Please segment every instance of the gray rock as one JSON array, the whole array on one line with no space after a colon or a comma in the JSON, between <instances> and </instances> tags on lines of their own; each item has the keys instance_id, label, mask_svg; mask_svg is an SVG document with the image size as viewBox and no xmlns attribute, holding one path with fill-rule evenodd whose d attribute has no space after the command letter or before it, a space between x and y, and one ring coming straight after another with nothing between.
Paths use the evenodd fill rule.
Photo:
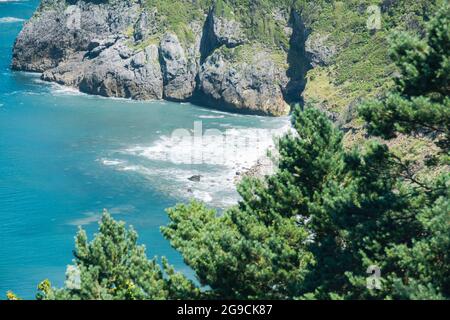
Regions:
<instances>
[{"instance_id":1,"label":"gray rock","mask_svg":"<svg viewBox=\"0 0 450 320\"><path fill-rule=\"evenodd\" d=\"M42 76L44 80L57 82L64 85L79 88L82 92L110 97L114 97L129 98L141 100L156 99L161 99L163 94L163 81L158 59L158 49L156 45L151 45L144 50L132 55L131 51L122 41L118 41L116 44L103 50L94 58L85 58L93 56L89 52L74 55L69 59L61 63L55 68L45 71ZM98 46L92 50L97 50Z\"/></svg>"},{"instance_id":2,"label":"gray rock","mask_svg":"<svg viewBox=\"0 0 450 320\"><path fill-rule=\"evenodd\" d=\"M230 48L234 48L247 42L246 36L242 29L241 24L233 20L229 20L216 16L213 9L211 9L206 19L203 29L203 36L200 50L202 57L202 62L215 50L223 46Z\"/></svg>"},{"instance_id":3,"label":"gray rock","mask_svg":"<svg viewBox=\"0 0 450 320\"><path fill-rule=\"evenodd\" d=\"M145 41L149 36L154 34L157 32L158 28L156 21L156 13L157 13L156 9L151 9L149 10L143 10L134 26L134 30L133 35L135 41Z\"/></svg>"},{"instance_id":4,"label":"gray rock","mask_svg":"<svg viewBox=\"0 0 450 320\"><path fill-rule=\"evenodd\" d=\"M240 23L233 20L229 20L215 16L213 16L213 30L215 37L216 35L217 40L220 45L225 45L230 48L243 44L247 41L246 37L243 31Z\"/></svg>"},{"instance_id":5,"label":"gray rock","mask_svg":"<svg viewBox=\"0 0 450 320\"><path fill-rule=\"evenodd\" d=\"M61 62L69 58L72 54L88 50L89 45L93 39L103 39L113 35L120 34L132 21L136 20L140 6L132 1L117 1L110 4L101 4L79 1L72 5L67 6L65 1L57 0L44 0L34 16L25 24L16 41L13 52L12 69L41 72L55 67Z\"/></svg>"},{"instance_id":6,"label":"gray rock","mask_svg":"<svg viewBox=\"0 0 450 320\"><path fill-rule=\"evenodd\" d=\"M323 35L316 33L312 33L306 41L305 46L306 53L308 58L310 62L313 67L329 65L332 61L332 58L337 54L337 49L335 45L328 43L329 35Z\"/></svg>"},{"instance_id":7,"label":"gray rock","mask_svg":"<svg viewBox=\"0 0 450 320\"><path fill-rule=\"evenodd\" d=\"M195 175L191 177L187 180L194 182L200 182L202 177L201 175Z\"/></svg>"},{"instance_id":8,"label":"gray rock","mask_svg":"<svg viewBox=\"0 0 450 320\"><path fill-rule=\"evenodd\" d=\"M302 91L303 70L297 73L288 70L288 65L279 61L282 56L274 58L273 50L249 41L242 25L237 21L216 16L212 10L204 16L200 15L188 24L189 35L175 34L167 25L167 17L162 16L155 8L149 8L146 2L139 0L117 0L101 1L79 0L43 0L38 10L31 20L25 24L15 43L12 64L13 69L42 72L42 79L77 88L89 94L136 99L165 99L179 101L189 101L193 99L199 103L231 111L276 116L288 114L289 107L285 100L289 91ZM333 55L333 49L326 46L326 39L313 39L308 43L307 52L317 64L326 63ZM294 34L292 26L288 26L288 12L273 12L273 18L280 24L286 24L286 35ZM244 56L238 55L237 51L244 51ZM291 87L296 90L285 89Z\"/></svg>"},{"instance_id":9,"label":"gray rock","mask_svg":"<svg viewBox=\"0 0 450 320\"><path fill-rule=\"evenodd\" d=\"M268 53L259 48L250 47L246 49L251 52L250 62L240 58L236 61L229 57L221 50L216 50L205 62L202 66L199 76L199 88L202 98L212 106L228 110L249 113L276 116L285 115L289 113L289 105L285 102L282 91L288 80L286 76L285 71L275 65Z\"/></svg>"},{"instance_id":10,"label":"gray rock","mask_svg":"<svg viewBox=\"0 0 450 320\"><path fill-rule=\"evenodd\" d=\"M172 33L166 33L162 39L160 45L160 58L164 82L164 97L167 99L181 101L185 100L191 97L196 86L196 67L190 68L191 61L186 57L186 53L176 35Z\"/></svg>"}]
</instances>

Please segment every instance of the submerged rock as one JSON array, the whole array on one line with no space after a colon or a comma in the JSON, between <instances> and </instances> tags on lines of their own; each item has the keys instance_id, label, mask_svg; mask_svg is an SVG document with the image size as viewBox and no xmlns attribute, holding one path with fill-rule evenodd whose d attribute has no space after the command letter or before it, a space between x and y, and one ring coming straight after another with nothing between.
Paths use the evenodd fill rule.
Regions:
<instances>
[{"instance_id":1,"label":"submerged rock","mask_svg":"<svg viewBox=\"0 0 450 320\"><path fill-rule=\"evenodd\" d=\"M202 176L200 175L195 175L187 179L193 182L201 182Z\"/></svg>"}]
</instances>

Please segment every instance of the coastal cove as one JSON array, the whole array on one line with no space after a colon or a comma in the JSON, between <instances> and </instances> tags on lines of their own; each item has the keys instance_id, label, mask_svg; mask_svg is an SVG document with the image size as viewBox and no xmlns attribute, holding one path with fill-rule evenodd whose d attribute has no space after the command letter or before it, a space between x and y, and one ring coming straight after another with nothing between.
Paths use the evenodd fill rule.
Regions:
<instances>
[{"instance_id":1,"label":"coastal cove","mask_svg":"<svg viewBox=\"0 0 450 320\"><path fill-rule=\"evenodd\" d=\"M272 145L271 133L285 132L289 126L289 117L273 118L234 114L207 109L190 104L161 101L137 101L90 96L69 88L42 81L39 74L12 72L10 68L14 41L25 21L29 19L39 4L37 0L10 1L0 0L0 300L9 289L24 298L33 298L36 291L36 284L49 277L55 286L63 285L65 266L71 263L74 236L79 225L85 228L90 236L95 232L103 209L107 209L115 218L133 225L139 233L139 242L146 245L148 257L166 256L176 269L192 276L181 257L160 234L160 227L169 221L164 209L193 198L204 201L212 207L221 209L233 204L238 200L234 179L237 172L250 168ZM210 129L241 137L252 137L259 134L263 139L257 150L234 150L234 156L219 165L206 156L201 163L186 162L189 152L169 140L174 130L183 129L192 133L199 122L203 131ZM208 151L218 146L213 143L201 145Z\"/></svg>"}]
</instances>

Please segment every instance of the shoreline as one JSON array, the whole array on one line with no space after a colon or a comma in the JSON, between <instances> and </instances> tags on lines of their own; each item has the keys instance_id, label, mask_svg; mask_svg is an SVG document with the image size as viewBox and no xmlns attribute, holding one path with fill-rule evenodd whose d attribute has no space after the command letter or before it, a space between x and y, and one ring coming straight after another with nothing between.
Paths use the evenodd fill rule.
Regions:
<instances>
[{"instance_id":1,"label":"shoreline","mask_svg":"<svg viewBox=\"0 0 450 320\"><path fill-rule=\"evenodd\" d=\"M163 99L134 99L130 97L116 97L89 93L81 91L79 88L60 83L56 81L51 81L42 79L43 72L16 69L10 66L9 70L11 74L19 74L37 78L40 83L57 87L64 92L71 92L78 95L82 95L93 98L108 99L123 101L141 103L156 102L165 103L163 102L176 103L181 105L185 104L189 104L204 110L214 112L223 113L227 115L238 116L245 116L258 117L268 119L277 119L290 118L290 114L281 116L274 116L265 114L248 112L244 110L240 111L219 107L221 106L216 107L201 103L200 99L175 100L162 98Z\"/></svg>"}]
</instances>

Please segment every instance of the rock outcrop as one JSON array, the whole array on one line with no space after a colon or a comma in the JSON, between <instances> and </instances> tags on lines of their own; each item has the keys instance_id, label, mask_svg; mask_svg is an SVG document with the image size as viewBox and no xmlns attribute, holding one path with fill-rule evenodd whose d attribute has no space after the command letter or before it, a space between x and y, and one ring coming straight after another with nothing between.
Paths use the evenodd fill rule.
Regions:
<instances>
[{"instance_id":1,"label":"rock outcrop","mask_svg":"<svg viewBox=\"0 0 450 320\"><path fill-rule=\"evenodd\" d=\"M112 35L120 35L137 17L140 6L132 1L116 1L113 5L83 1L43 0L35 15L24 26L16 41L14 48L12 65L14 69L21 70L43 72L56 66L78 52L86 50L93 39L104 39Z\"/></svg>"},{"instance_id":2,"label":"rock outcrop","mask_svg":"<svg viewBox=\"0 0 450 320\"><path fill-rule=\"evenodd\" d=\"M198 71L198 66L192 57L188 58L176 34L168 33L163 36L160 45L160 57L161 65L164 77L164 98L179 101L187 100L193 95L196 85L196 75Z\"/></svg>"},{"instance_id":3,"label":"rock outcrop","mask_svg":"<svg viewBox=\"0 0 450 320\"><path fill-rule=\"evenodd\" d=\"M207 58L201 68L199 76L199 94L202 100L209 105L219 104L228 110L241 110L257 114L268 114L279 116L289 113L289 105L284 101L282 89L288 81L285 73L282 69L277 67L274 62L270 59L270 55L262 49L254 46L247 46L239 49L246 52L236 52L238 49L224 50L219 49L214 51L212 55ZM242 56L247 54L247 58Z\"/></svg>"},{"instance_id":4,"label":"rock outcrop","mask_svg":"<svg viewBox=\"0 0 450 320\"><path fill-rule=\"evenodd\" d=\"M266 45L250 38L248 32L238 20L217 14L212 0L210 9L205 13L199 8L189 21L171 22L171 16L161 8L150 5L148 1L136 0L43 0L35 15L25 24L15 43L12 64L13 69L42 73L42 79L77 88L82 92L110 97L119 97L144 100L151 99L164 99L178 101L192 101L212 107L237 112L277 116L288 114L290 109L286 98L287 87L295 83L294 98L300 99L305 69L295 73L295 79L290 78L288 50ZM291 24L282 17L276 23L282 24L287 33L297 35ZM192 11L195 4L187 0L178 0L177 4L181 3ZM320 51L316 55L324 61L329 55ZM303 51L298 58L307 59Z\"/></svg>"},{"instance_id":5,"label":"rock outcrop","mask_svg":"<svg viewBox=\"0 0 450 320\"><path fill-rule=\"evenodd\" d=\"M129 49L121 38L103 40L94 40L90 46L91 50L74 54L54 68L48 70L43 73L42 79L77 88L86 93L111 97L121 97L141 100L162 99L163 95L163 80L159 60L158 46L150 45L143 50L136 53Z\"/></svg>"},{"instance_id":6,"label":"rock outcrop","mask_svg":"<svg viewBox=\"0 0 450 320\"><path fill-rule=\"evenodd\" d=\"M305 45L305 48L308 59L313 67L322 66L326 66L330 64L333 58L336 54L337 50L336 46L328 43L329 35L313 34L307 38Z\"/></svg>"}]
</instances>

